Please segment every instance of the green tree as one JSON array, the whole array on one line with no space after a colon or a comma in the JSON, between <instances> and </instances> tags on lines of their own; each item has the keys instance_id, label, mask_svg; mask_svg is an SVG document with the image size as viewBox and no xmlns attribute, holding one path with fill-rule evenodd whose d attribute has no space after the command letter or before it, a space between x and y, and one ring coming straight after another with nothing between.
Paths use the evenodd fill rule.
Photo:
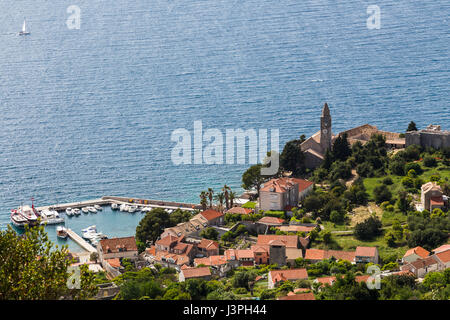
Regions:
<instances>
[{"instance_id":1,"label":"green tree","mask_svg":"<svg viewBox=\"0 0 450 320\"><path fill-rule=\"evenodd\" d=\"M66 246L60 247L53 245L43 227L26 228L25 233L20 237L9 225L6 230L0 230L0 300L56 300L62 297L74 299L88 299L97 293L94 276L85 266L80 266L80 288L69 289L68 284L76 284L74 274L67 270L73 261L70 257Z\"/></svg>"},{"instance_id":2,"label":"green tree","mask_svg":"<svg viewBox=\"0 0 450 320\"><path fill-rule=\"evenodd\" d=\"M375 200L376 203L378 204L382 203L386 201L390 201L392 198L392 194L389 190L385 185L379 185L374 188L373 192Z\"/></svg>"},{"instance_id":3,"label":"green tree","mask_svg":"<svg viewBox=\"0 0 450 320\"><path fill-rule=\"evenodd\" d=\"M382 225L380 220L376 217L375 216L371 216L364 221L357 224L356 225L354 229L354 233L355 237L359 240L370 240L377 236L381 234L381 229Z\"/></svg>"},{"instance_id":4,"label":"green tree","mask_svg":"<svg viewBox=\"0 0 450 320\"><path fill-rule=\"evenodd\" d=\"M146 213L146 214L142 220L139 223L136 229L136 240L146 244L149 242L155 242L164 230L166 228L174 226L174 225L170 220L169 214L162 208L156 208Z\"/></svg>"},{"instance_id":5,"label":"green tree","mask_svg":"<svg viewBox=\"0 0 450 320\"><path fill-rule=\"evenodd\" d=\"M417 127L414 121L411 121L408 126L407 131L406 129L407 133L409 131L418 131Z\"/></svg>"},{"instance_id":6,"label":"green tree","mask_svg":"<svg viewBox=\"0 0 450 320\"><path fill-rule=\"evenodd\" d=\"M200 236L207 239L213 240L217 240L219 234L218 232L215 228L209 227L204 229L200 232Z\"/></svg>"},{"instance_id":7,"label":"green tree","mask_svg":"<svg viewBox=\"0 0 450 320\"><path fill-rule=\"evenodd\" d=\"M304 157L303 153L300 148L301 140L293 140L286 143L280 156L280 165L284 170L291 171L294 175L298 175L304 172L305 168L304 163Z\"/></svg>"},{"instance_id":8,"label":"green tree","mask_svg":"<svg viewBox=\"0 0 450 320\"><path fill-rule=\"evenodd\" d=\"M334 160L336 160L345 161L352 153L350 146L347 139L348 135L345 132L342 136L340 135L336 138L333 144L332 151L333 156Z\"/></svg>"},{"instance_id":9,"label":"green tree","mask_svg":"<svg viewBox=\"0 0 450 320\"><path fill-rule=\"evenodd\" d=\"M262 166L261 164L257 164L250 167L250 168L245 171L242 177L242 183L243 181L242 187L247 190L249 190L253 188L255 188L257 192L258 197L259 196L259 192L261 187L261 185L265 180L263 176L261 176L261 170Z\"/></svg>"}]
</instances>

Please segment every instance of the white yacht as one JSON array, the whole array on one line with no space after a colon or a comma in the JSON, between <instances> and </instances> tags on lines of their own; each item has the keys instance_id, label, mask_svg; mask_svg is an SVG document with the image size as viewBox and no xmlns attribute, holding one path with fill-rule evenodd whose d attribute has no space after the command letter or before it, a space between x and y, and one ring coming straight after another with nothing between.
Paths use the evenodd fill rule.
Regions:
<instances>
[{"instance_id":1,"label":"white yacht","mask_svg":"<svg viewBox=\"0 0 450 320\"><path fill-rule=\"evenodd\" d=\"M67 216L73 216L72 208L69 207L68 209L67 207L65 211Z\"/></svg>"},{"instance_id":2,"label":"white yacht","mask_svg":"<svg viewBox=\"0 0 450 320\"><path fill-rule=\"evenodd\" d=\"M92 225L86 228L81 230L83 233L86 232L95 232L97 231L96 226L97 225Z\"/></svg>"},{"instance_id":3,"label":"white yacht","mask_svg":"<svg viewBox=\"0 0 450 320\"><path fill-rule=\"evenodd\" d=\"M76 208L74 208L73 210L72 208L72 212L75 216L79 216L81 214L80 209Z\"/></svg>"},{"instance_id":4,"label":"white yacht","mask_svg":"<svg viewBox=\"0 0 450 320\"><path fill-rule=\"evenodd\" d=\"M101 206L96 204L95 206L94 204L94 208L98 211L102 211L103 210Z\"/></svg>"},{"instance_id":5,"label":"white yacht","mask_svg":"<svg viewBox=\"0 0 450 320\"><path fill-rule=\"evenodd\" d=\"M136 211L137 207L135 206L129 206L128 211L130 213L134 213Z\"/></svg>"},{"instance_id":6,"label":"white yacht","mask_svg":"<svg viewBox=\"0 0 450 320\"><path fill-rule=\"evenodd\" d=\"M127 211L128 213L128 208L130 207L126 204L121 204L119 209L121 210L119 211Z\"/></svg>"},{"instance_id":7,"label":"white yacht","mask_svg":"<svg viewBox=\"0 0 450 320\"><path fill-rule=\"evenodd\" d=\"M119 208L118 204L116 203L112 203L111 205L111 209L114 210L118 210Z\"/></svg>"},{"instance_id":8,"label":"white yacht","mask_svg":"<svg viewBox=\"0 0 450 320\"><path fill-rule=\"evenodd\" d=\"M82 210L82 212L86 214L87 213L89 213L89 211L87 207L84 207L80 210Z\"/></svg>"},{"instance_id":9,"label":"white yacht","mask_svg":"<svg viewBox=\"0 0 450 320\"><path fill-rule=\"evenodd\" d=\"M86 208L90 211L89 212L93 213L97 213L97 209L91 206L90 206Z\"/></svg>"}]
</instances>

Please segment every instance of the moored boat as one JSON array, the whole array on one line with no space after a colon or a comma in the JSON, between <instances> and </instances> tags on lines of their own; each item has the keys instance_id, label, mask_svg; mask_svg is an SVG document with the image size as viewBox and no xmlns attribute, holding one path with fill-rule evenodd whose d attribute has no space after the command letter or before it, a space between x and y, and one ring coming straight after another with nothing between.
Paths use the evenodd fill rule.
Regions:
<instances>
[{"instance_id":1,"label":"moored boat","mask_svg":"<svg viewBox=\"0 0 450 320\"><path fill-rule=\"evenodd\" d=\"M90 212L89 211L87 207L84 207L80 210L82 210L82 212L86 214Z\"/></svg>"},{"instance_id":2,"label":"moored boat","mask_svg":"<svg viewBox=\"0 0 450 320\"><path fill-rule=\"evenodd\" d=\"M118 210L119 208L118 204L116 203L112 203L111 205L111 209L114 210Z\"/></svg>"},{"instance_id":3,"label":"moored boat","mask_svg":"<svg viewBox=\"0 0 450 320\"><path fill-rule=\"evenodd\" d=\"M79 216L81 214L80 209L76 208L74 208L73 210L72 208L72 212L75 216Z\"/></svg>"},{"instance_id":4,"label":"moored boat","mask_svg":"<svg viewBox=\"0 0 450 320\"><path fill-rule=\"evenodd\" d=\"M57 237L61 238L65 238L64 239L68 237L68 233L66 228L59 226L58 226L56 230Z\"/></svg>"},{"instance_id":5,"label":"moored boat","mask_svg":"<svg viewBox=\"0 0 450 320\"><path fill-rule=\"evenodd\" d=\"M86 208L90 211L89 212L93 213L97 213L97 209L93 208L95 207L90 206Z\"/></svg>"},{"instance_id":6,"label":"moored boat","mask_svg":"<svg viewBox=\"0 0 450 320\"><path fill-rule=\"evenodd\" d=\"M98 211L102 211L103 209L101 206L96 204L95 206L94 204L94 208Z\"/></svg>"}]
</instances>

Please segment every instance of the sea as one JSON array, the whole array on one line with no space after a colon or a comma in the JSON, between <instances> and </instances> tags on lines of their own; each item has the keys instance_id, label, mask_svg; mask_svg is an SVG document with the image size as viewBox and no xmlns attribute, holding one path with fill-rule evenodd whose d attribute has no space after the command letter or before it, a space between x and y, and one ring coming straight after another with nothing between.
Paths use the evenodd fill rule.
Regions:
<instances>
[{"instance_id":1,"label":"sea","mask_svg":"<svg viewBox=\"0 0 450 320\"><path fill-rule=\"evenodd\" d=\"M0 1L0 228L5 229L9 223L10 210L22 204L30 204L32 196L37 206L79 201L110 195L179 201L198 202L200 192L211 187L217 191L226 184L239 194L242 190L241 175L249 165L249 159L244 163L208 164L176 164L173 159L173 151L177 143L172 136L178 128L194 141L194 121L201 121L204 131L212 129L225 135L227 129L257 130L279 130L279 149L288 141L318 131L322 106L326 101L331 109L334 133L370 122L382 130L404 132L412 119L420 129L431 123L450 129L450 30L450 2L443 0L427 1L409 0L345 1L317 0L136 0L132 1L70 0L53 1L35 0ZM66 218L66 225L76 231L93 224L109 237L133 235L142 215L114 212L106 208L102 213ZM67 243L72 251L81 250L74 242L56 239L54 227L47 227L50 238L59 245ZM29 36L18 36L25 19Z\"/></svg>"}]
</instances>

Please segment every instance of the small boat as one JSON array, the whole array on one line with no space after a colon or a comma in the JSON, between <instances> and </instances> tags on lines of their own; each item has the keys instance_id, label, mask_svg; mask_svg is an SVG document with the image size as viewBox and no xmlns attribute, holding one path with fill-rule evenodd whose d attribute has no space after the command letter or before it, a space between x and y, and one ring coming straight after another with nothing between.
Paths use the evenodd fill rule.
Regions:
<instances>
[{"instance_id":1,"label":"small boat","mask_svg":"<svg viewBox=\"0 0 450 320\"><path fill-rule=\"evenodd\" d=\"M65 238L64 239L68 237L67 229L63 227L59 226L58 226L56 230L57 236L57 237L61 238Z\"/></svg>"},{"instance_id":2,"label":"small boat","mask_svg":"<svg viewBox=\"0 0 450 320\"><path fill-rule=\"evenodd\" d=\"M83 232L95 232L97 231L96 226L97 225L93 225L91 226L90 226L86 228L81 230Z\"/></svg>"},{"instance_id":3,"label":"small boat","mask_svg":"<svg viewBox=\"0 0 450 320\"><path fill-rule=\"evenodd\" d=\"M13 225L19 228L23 228L28 224L28 220L20 214L18 213L14 210L12 210L10 218Z\"/></svg>"},{"instance_id":4,"label":"small boat","mask_svg":"<svg viewBox=\"0 0 450 320\"><path fill-rule=\"evenodd\" d=\"M120 211L124 211L128 212L129 206L126 204L121 204L119 208Z\"/></svg>"},{"instance_id":5,"label":"small boat","mask_svg":"<svg viewBox=\"0 0 450 320\"><path fill-rule=\"evenodd\" d=\"M68 209L67 207L65 211L67 216L73 216L73 213L71 208L69 207Z\"/></svg>"},{"instance_id":6,"label":"small boat","mask_svg":"<svg viewBox=\"0 0 450 320\"><path fill-rule=\"evenodd\" d=\"M19 33L19 35L30 35L30 31L29 33L26 29L26 21L24 20L23 24L22 29Z\"/></svg>"},{"instance_id":7,"label":"small boat","mask_svg":"<svg viewBox=\"0 0 450 320\"><path fill-rule=\"evenodd\" d=\"M97 213L97 209L95 209L95 208L91 206L86 208L90 211L89 212L93 213Z\"/></svg>"},{"instance_id":8,"label":"small boat","mask_svg":"<svg viewBox=\"0 0 450 320\"><path fill-rule=\"evenodd\" d=\"M98 211L102 211L103 210L101 206L99 205L94 205L94 208Z\"/></svg>"},{"instance_id":9,"label":"small boat","mask_svg":"<svg viewBox=\"0 0 450 320\"><path fill-rule=\"evenodd\" d=\"M40 212L40 213L42 221L41 220L41 225L47 225L64 223L64 218L60 216L58 212L55 210L45 209Z\"/></svg>"},{"instance_id":10,"label":"small boat","mask_svg":"<svg viewBox=\"0 0 450 320\"><path fill-rule=\"evenodd\" d=\"M128 208L128 212L130 213L134 213L136 211L137 207L135 206L131 206Z\"/></svg>"},{"instance_id":11,"label":"small boat","mask_svg":"<svg viewBox=\"0 0 450 320\"><path fill-rule=\"evenodd\" d=\"M82 212L86 214L87 213L89 213L89 211L87 207L84 207L80 210L82 210Z\"/></svg>"},{"instance_id":12,"label":"small boat","mask_svg":"<svg viewBox=\"0 0 450 320\"><path fill-rule=\"evenodd\" d=\"M73 210L72 208L72 212L75 216L79 216L81 214L80 209L76 208L74 208Z\"/></svg>"},{"instance_id":13,"label":"small boat","mask_svg":"<svg viewBox=\"0 0 450 320\"><path fill-rule=\"evenodd\" d=\"M112 203L111 205L111 209L114 210L118 210L119 208L118 204L116 203Z\"/></svg>"}]
</instances>

